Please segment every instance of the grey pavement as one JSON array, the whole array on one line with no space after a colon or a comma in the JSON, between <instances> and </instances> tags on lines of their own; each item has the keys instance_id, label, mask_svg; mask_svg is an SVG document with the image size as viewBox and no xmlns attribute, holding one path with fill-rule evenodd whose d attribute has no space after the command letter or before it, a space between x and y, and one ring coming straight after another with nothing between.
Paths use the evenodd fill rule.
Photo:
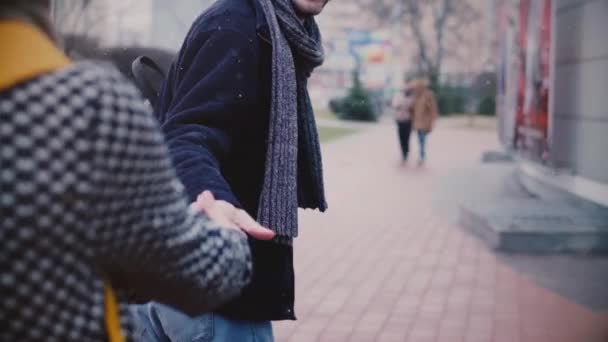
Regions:
<instances>
[{"instance_id":1,"label":"grey pavement","mask_svg":"<svg viewBox=\"0 0 608 342\"><path fill-rule=\"evenodd\" d=\"M462 229L449 215L451 199L457 199L454 193L476 194L474 188L451 183L448 176L478 165L482 151L498 148L495 133L490 130L472 130L442 122L429 139L429 161L425 167L417 167L414 163L400 167L395 127L384 123L363 129L359 132L323 146L329 210L325 215L305 210L301 216L301 234L295 244L296 288L296 310L299 320L295 322L279 322L274 325L277 342L403 341L466 342L604 342L608 340L608 315L591 309L540 283L526 270L513 266Z\"/></svg>"}]
</instances>

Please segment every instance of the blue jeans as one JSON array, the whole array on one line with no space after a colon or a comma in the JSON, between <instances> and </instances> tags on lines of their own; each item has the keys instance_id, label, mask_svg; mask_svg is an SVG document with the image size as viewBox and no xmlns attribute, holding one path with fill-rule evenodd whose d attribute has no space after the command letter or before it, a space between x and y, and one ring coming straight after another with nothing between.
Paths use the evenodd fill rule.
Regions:
<instances>
[{"instance_id":1,"label":"blue jeans","mask_svg":"<svg viewBox=\"0 0 608 342\"><path fill-rule=\"evenodd\" d=\"M420 160L423 161L426 159L426 143L427 133L421 130L416 131L418 134L419 144Z\"/></svg>"},{"instance_id":2,"label":"blue jeans","mask_svg":"<svg viewBox=\"0 0 608 342\"><path fill-rule=\"evenodd\" d=\"M136 341L151 342L274 342L271 322L255 322L231 320L216 314L206 314L199 317L193 318L171 308L157 303L149 303L144 305L135 305L130 308L132 314L135 318L135 329Z\"/></svg>"}]
</instances>

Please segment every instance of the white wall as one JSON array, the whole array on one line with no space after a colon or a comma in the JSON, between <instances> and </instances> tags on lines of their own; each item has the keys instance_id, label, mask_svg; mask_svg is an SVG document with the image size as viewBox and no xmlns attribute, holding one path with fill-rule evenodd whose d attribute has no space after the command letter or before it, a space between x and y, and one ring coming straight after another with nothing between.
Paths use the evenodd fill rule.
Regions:
<instances>
[{"instance_id":1,"label":"white wall","mask_svg":"<svg viewBox=\"0 0 608 342\"><path fill-rule=\"evenodd\" d=\"M559 165L573 170L576 174L597 182L608 183L608 17L608 0L556 0L556 31L555 46L556 58L554 91L553 134L553 155Z\"/></svg>"}]
</instances>

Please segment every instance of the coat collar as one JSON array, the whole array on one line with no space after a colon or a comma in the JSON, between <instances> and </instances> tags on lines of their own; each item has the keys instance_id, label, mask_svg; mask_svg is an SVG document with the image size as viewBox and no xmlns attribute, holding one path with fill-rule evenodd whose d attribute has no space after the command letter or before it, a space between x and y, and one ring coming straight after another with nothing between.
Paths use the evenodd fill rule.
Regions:
<instances>
[{"instance_id":1,"label":"coat collar","mask_svg":"<svg viewBox=\"0 0 608 342\"><path fill-rule=\"evenodd\" d=\"M271 39L269 26L266 19L265 15L259 1L255 0L250 0L254 3L256 19L256 28L257 34L262 40L271 45L273 44Z\"/></svg>"},{"instance_id":2,"label":"coat collar","mask_svg":"<svg viewBox=\"0 0 608 342\"><path fill-rule=\"evenodd\" d=\"M69 65L71 62L67 56L59 50L48 36L34 26L24 22L9 20L0 20L0 43L2 46L0 53L0 91L8 89L21 82L26 81L42 74L60 69Z\"/></svg>"}]
</instances>

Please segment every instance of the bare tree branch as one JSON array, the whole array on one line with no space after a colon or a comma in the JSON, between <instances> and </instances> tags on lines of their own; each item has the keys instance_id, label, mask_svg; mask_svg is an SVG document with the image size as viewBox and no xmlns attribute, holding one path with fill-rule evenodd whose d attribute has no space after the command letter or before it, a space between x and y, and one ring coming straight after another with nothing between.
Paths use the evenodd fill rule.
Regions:
<instances>
[{"instance_id":1,"label":"bare tree branch","mask_svg":"<svg viewBox=\"0 0 608 342\"><path fill-rule=\"evenodd\" d=\"M95 31L102 31L110 18L120 16L130 12L138 2L133 0L125 1L119 8L115 8L108 10L103 7L108 5L105 1L101 0L73 0L68 3L64 2L61 7L58 6L54 12L54 20L59 32L64 35L78 36L84 39L99 40L101 32ZM69 52L72 47L68 45L64 47Z\"/></svg>"},{"instance_id":2,"label":"bare tree branch","mask_svg":"<svg viewBox=\"0 0 608 342\"><path fill-rule=\"evenodd\" d=\"M445 60L459 60L458 56L463 54L459 50L464 46L468 46L470 41L479 38L470 33L480 15L477 9L467 0L354 0L365 9L370 11L379 18L381 22L388 26L401 26L403 29L402 40L409 36L416 45L416 50L412 56L415 63L421 71L431 74L436 74L440 73Z\"/></svg>"}]
</instances>

